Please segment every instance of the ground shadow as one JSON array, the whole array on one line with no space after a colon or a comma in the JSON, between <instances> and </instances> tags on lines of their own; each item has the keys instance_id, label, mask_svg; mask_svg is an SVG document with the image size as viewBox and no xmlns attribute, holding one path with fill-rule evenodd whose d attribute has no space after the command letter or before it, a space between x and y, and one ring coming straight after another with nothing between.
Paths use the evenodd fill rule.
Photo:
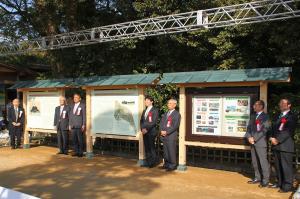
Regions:
<instances>
[{"instance_id":1,"label":"ground shadow","mask_svg":"<svg viewBox=\"0 0 300 199\"><path fill-rule=\"evenodd\" d=\"M132 159L125 159L117 157L105 156L98 155L92 159L80 158L76 158L68 156L64 156L52 155L49 160L40 164L34 164L0 172L0 178L1 186L19 191L39 197L44 198L125 198L126 194L135 194L140 197L145 196L161 186L158 182L153 181L153 177L158 177L169 174L156 168L152 169L142 168L136 165L136 160Z\"/></svg>"}]
</instances>

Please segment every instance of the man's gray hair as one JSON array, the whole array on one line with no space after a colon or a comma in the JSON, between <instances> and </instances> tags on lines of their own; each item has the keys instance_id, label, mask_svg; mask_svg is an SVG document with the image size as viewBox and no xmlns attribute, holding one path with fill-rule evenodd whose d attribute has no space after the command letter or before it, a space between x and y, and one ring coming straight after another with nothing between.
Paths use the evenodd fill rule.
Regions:
<instances>
[{"instance_id":1,"label":"man's gray hair","mask_svg":"<svg viewBox=\"0 0 300 199\"><path fill-rule=\"evenodd\" d=\"M168 102L175 102L173 103L177 104L177 100L172 98L173 99L169 99Z\"/></svg>"}]
</instances>

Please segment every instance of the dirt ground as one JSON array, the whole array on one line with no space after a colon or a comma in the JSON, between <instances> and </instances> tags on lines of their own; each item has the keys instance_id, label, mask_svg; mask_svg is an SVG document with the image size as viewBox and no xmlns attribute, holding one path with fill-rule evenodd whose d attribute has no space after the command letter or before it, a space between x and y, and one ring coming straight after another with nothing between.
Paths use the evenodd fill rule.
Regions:
<instances>
[{"instance_id":1,"label":"dirt ground","mask_svg":"<svg viewBox=\"0 0 300 199\"><path fill-rule=\"evenodd\" d=\"M277 192L277 190L268 188L262 189L255 185L250 185L246 183L249 178L239 173L216 170L191 167L185 172L175 172L171 173L155 168L151 169L138 167L135 160L109 156L97 156L91 160L84 158L79 158L68 156L56 155L57 150L52 147L41 146L23 150L25 149L12 150L9 148L0 148L0 186L12 189L46 199L47 198L63 199L88 198L108 198L123 199L146 198L161 199L165 198L172 199L256 199L264 198L273 199L282 199L291 197L291 193L282 194Z\"/></svg>"}]
</instances>

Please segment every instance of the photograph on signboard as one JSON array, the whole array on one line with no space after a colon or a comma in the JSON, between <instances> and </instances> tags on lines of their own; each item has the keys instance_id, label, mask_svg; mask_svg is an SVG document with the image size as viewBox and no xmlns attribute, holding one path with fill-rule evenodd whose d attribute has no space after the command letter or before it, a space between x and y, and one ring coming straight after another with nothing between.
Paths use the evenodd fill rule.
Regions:
<instances>
[{"instance_id":1,"label":"photograph on signboard","mask_svg":"<svg viewBox=\"0 0 300 199\"><path fill-rule=\"evenodd\" d=\"M28 102L29 110L29 114L32 115L40 115L41 111L40 113L41 108L40 103L41 105L40 100L42 98L31 96Z\"/></svg>"},{"instance_id":2,"label":"photograph on signboard","mask_svg":"<svg viewBox=\"0 0 300 199\"><path fill-rule=\"evenodd\" d=\"M29 92L27 95L27 102L28 100L27 107L27 126L28 128L39 129L53 129L53 121L55 109L55 107L59 105L59 93L57 92Z\"/></svg>"},{"instance_id":3,"label":"photograph on signboard","mask_svg":"<svg viewBox=\"0 0 300 199\"><path fill-rule=\"evenodd\" d=\"M138 129L138 94L137 90L99 90L92 93L91 102L92 131L92 133L110 134L117 135L135 136L139 130Z\"/></svg>"},{"instance_id":4,"label":"photograph on signboard","mask_svg":"<svg viewBox=\"0 0 300 199\"><path fill-rule=\"evenodd\" d=\"M207 135L221 135L221 124L220 120L222 111L221 106L222 108L222 98L220 97L202 97L194 96L192 100L192 107L193 111L192 112L193 114L192 119L193 129L192 134Z\"/></svg>"},{"instance_id":5,"label":"photograph on signboard","mask_svg":"<svg viewBox=\"0 0 300 199\"><path fill-rule=\"evenodd\" d=\"M227 136L244 137L246 132L248 123L250 118L250 97L248 96L227 96L225 97L224 98L224 122L223 120L224 126L224 132L221 134Z\"/></svg>"}]
</instances>

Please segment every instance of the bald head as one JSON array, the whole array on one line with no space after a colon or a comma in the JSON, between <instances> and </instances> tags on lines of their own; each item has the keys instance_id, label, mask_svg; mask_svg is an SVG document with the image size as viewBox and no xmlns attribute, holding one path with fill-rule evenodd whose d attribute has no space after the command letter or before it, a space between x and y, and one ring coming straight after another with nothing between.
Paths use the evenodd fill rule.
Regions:
<instances>
[{"instance_id":1,"label":"bald head","mask_svg":"<svg viewBox=\"0 0 300 199\"><path fill-rule=\"evenodd\" d=\"M18 100L17 98L13 100L12 103L14 107L19 107L20 104L19 99Z\"/></svg>"},{"instance_id":2,"label":"bald head","mask_svg":"<svg viewBox=\"0 0 300 199\"><path fill-rule=\"evenodd\" d=\"M177 100L173 99L169 99L167 105L169 110L174 110L176 108L177 104Z\"/></svg>"},{"instance_id":3,"label":"bald head","mask_svg":"<svg viewBox=\"0 0 300 199\"><path fill-rule=\"evenodd\" d=\"M65 105L66 103L66 98L64 96L60 96L59 98L59 102L61 106Z\"/></svg>"}]
</instances>

